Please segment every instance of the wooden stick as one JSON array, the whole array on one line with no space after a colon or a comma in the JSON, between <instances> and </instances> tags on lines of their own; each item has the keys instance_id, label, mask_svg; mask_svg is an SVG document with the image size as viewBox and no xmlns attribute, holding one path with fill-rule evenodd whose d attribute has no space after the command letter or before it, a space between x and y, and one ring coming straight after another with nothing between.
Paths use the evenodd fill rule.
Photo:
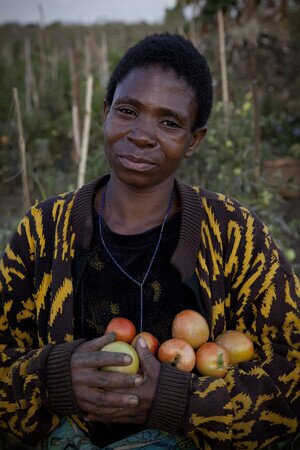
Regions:
<instances>
[{"instance_id":1,"label":"wooden stick","mask_svg":"<svg viewBox=\"0 0 300 450\"><path fill-rule=\"evenodd\" d=\"M196 4L193 4L192 7L192 16L190 20L189 35L189 37L194 46L197 46L197 36L195 22L196 9Z\"/></svg>"},{"instance_id":2,"label":"wooden stick","mask_svg":"<svg viewBox=\"0 0 300 450\"><path fill-rule=\"evenodd\" d=\"M253 101L254 123L254 179L257 184L260 176L261 152L261 138L260 115L260 108L258 94L257 83L257 79L254 79L252 84L253 86Z\"/></svg>"},{"instance_id":3,"label":"wooden stick","mask_svg":"<svg viewBox=\"0 0 300 450\"><path fill-rule=\"evenodd\" d=\"M109 79L109 71L108 54L107 37L105 32L104 30L101 34L101 40L99 56L100 56L100 65L99 69L100 75L100 82L102 89L106 88L107 83Z\"/></svg>"},{"instance_id":4,"label":"wooden stick","mask_svg":"<svg viewBox=\"0 0 300 450\"><path fill-rule=\"evenodd\" d=\"M26 148L23 129L20 106L18 92L17 88L13 88L13 95L15 103L17 118L17 123L19 139L20 158L21 162L22 185L23 187L23 198L24 210L27 211L30 207L30 198L28 178L27 174L26 153Z\"/></svg>"},{"instance_id":5,"label":"wooden stick","mask_svg":"<svg viewBox=\"0 0 300 450\"><path fill-rule=\"evenodd\" d=\"M77 163L79 163L80 159L80 149L81 145L80 138L80 133L79 116L78 105L74 102L73 101L72 108L72 119L73 135L75 148L76 158Z\"/></svg>"},{"instance_id":6,"label":"wooden stick","mask_svg":"<svg viewBox=\"0 0 300 450\"><path fill-rule=\"evenodd\" d=\"M222 91L223 106L224 114L224 122L225 128L228 124L229 104L228 84L227 75L226 59L225 40L224 17L222 9L219 9L217 14L218 18L219 43L220 61L221 69Z\"/></svg>"},{"instance_id":7,"label":"wooden stick","mask_svg":"<svg viewBox=\"0 0 300 450\"><path fill-rule=\"evenodd\" d=\"M33 69L32 70L32 93L34 108L37 113L40 109L40 100L39 95L36 78Z\"/></svg>"},{"instance_id":8,"label":"wooden stick","mask_svg":"<svg viewBox=\"0 0 300 450\"><path fill-rule=\"evenodd\" d=\"M25 109L26 113L30 113L32 110L32 76L31 55L31 46L30 41L27 37L25 40L25 48L24 46L25 52Z\"/></svg>"},{"instance_id":9,"label":"wooden stick","mask_svg":"<svg viewBox=\"0 0 300 450\"><path fill-rule=\"evenodd\" d=\"M89 137L91 121L91 112L92 114L91 106L92 102L93 82L93 76L89 75L87 82L86 90L85 105L85 113L83 131L82 144L81 151L79 168L78 175L78 182L77 184L79 188L84 184L85 178L87 157L89 141Z\"/></svg>"},{"instance_id":10,"label":"wooden stick","mask_svg":"<svg viewBox=\"0 0 300 450\"><path fill-rule=\"evenodd\" d=\"M40 62L39 73L39 87L40 87L42 91L45 87L46 83L47 61L46 55L45 32L45 24L46 22L44 10L42 5L38 3L38 9L40 17L40 21L39 26L37 32L37 37L39 49Z\"/></svg>"},{"instance_id":11,"label":"wooden stick","mask_svg":"<svg viewBox=\"0 0 300 450\"><path fill-rule=\"evenodd\" d=\"M80 115L79 106L79 101L77 87L77 80L75 64L75 58L73 50L69 48L69 62L71 81L71 86L72 108L72 121L73 135L75 151L75 156L73 152L73 158L79 165L80 158L81 136L80 128L80 124L79 113Z\"/></svg>"},{"instance_id":12,"label":"wooden stick","mask_svg":"<svg viewBox=\"0 0 300 450\"><path fill-rule=\"evenodd\" d=\"M51 68L51 76L53 81L57 81L58 73L58 52L56 46L53 50L52 54L52 58L51 63L52 63Z\"/></svg>"},{"instance_id":13,"label":"wooden stick","mask_svg":"<svg viewBox=\"0 0 300 450\"><path fill-rule=\"evenodd\" d=\"M84 41L84 58L85 56L84 65L84 73L86 78L88 77L91 72L91 47L90 38L89 36L85 36Z\"/></svg>"},{"instance_id":14,"label":"wooden stick","mask_svg":"<svg viewBox=\"0 0 300 450\"><path fill-rule=\"evenodd\" d=\"M260 175L261 155L261 134L260 105L258 89L258 79L257 56L257 42L250 49L251 53L250 60L250 67L252 78L253 102L254 126L254 147L253 151L254 173L254 179L255 183L258 183Z\"/></svg>"},{"instance_id":15,"label":"wooden stick","mask_svg":"<svg viewBox=\"0 0 300 450\"><path fill-rule=\"evenodd\" d=\"M32 110L32 100L34 107L35 111L40 111L40 103L36 80L32 65L31 54L31 44L29 39L26 39L25 42L25 109L26 113L30 113Z\"/></svg>"}]
</instances>

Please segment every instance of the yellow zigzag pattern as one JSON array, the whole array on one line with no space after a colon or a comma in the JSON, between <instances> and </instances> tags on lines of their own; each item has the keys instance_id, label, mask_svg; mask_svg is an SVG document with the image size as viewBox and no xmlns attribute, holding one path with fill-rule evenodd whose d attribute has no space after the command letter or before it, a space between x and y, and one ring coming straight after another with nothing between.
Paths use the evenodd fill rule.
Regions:
<instances>
[{"instance_id":1,"label":"yellow zigzag pattern","mask_svg":"<svg viewBox=\"0 0 300 450\"><path fill-rule=\"evenodd\" d=\"M34 220L35 224L35 228L37 233L40 247L40 251L39 256L41 257L45 256L45 249L46 241L43 230L42 212L40 208L37 207L37 205L34 205L31 210L32 216Z\"/></svg>"},{"instance_id":2,"label":"yellow zigzag pattern","mask_svg":"<svg viewBox=\"0 0 300 450\"><path fill-rule=\"evenodd\" d=\"M72 281L70 279L66 278L65 278L61 286L56 293L51 306L49 323L51 327L52 326L56 317L59 313L62 314L63 304L66 299L73 291Z\"/></svg>"}]
</instances>

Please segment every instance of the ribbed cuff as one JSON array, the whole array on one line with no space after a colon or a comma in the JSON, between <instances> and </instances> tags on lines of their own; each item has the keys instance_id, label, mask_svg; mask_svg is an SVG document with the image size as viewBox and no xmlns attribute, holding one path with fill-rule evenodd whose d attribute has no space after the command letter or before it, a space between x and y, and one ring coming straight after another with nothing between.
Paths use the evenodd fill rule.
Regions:
<instances>
[{"instance_id":1,"label":"ribbed cuff","mask_svg":"<svg viewBox=\"0 0 300 450\"><path fill-rule=\"evenodd\" d=\"M180 371L167 364L163 363L162 365L155 395L147 423L147 428L161 429L161 430L176 434L180 432L182 427L182 423L184 418L188 402L191 374Z\"/></svg>"},{"instance_id":2,"label":"ribbed cuff","mask_svg":"<svg viewBox=\"0 0 300 450\"><path fill-rule=\"evenodd\" d=\"M70 363L71 355L78 346L86 340L80 339L69 343L58 344L54 346L49 355L46 368L46 385L52 411L56 414L60 415L73 414L82 414L76 402L72 386L70 367Z\"/></svg>"}]
</instances>

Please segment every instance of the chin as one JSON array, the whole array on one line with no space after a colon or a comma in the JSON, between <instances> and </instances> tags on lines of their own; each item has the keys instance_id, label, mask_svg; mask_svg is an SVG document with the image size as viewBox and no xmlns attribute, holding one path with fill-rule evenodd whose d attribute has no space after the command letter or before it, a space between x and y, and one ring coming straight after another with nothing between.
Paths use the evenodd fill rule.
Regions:
<instances>
[{"instance_id":1,"label":"chin","mask_svg":"<svg viewBox=\"0 0 300 450\"><path fill-rule=\"evenodd\" d=\"M144 172L124 171L119 171L112 170L113 173L116 178L123 184L139 189L146 189L154 185L159 184L153 175L154 174L148 174Z\"/></svg>"}]
</instances>

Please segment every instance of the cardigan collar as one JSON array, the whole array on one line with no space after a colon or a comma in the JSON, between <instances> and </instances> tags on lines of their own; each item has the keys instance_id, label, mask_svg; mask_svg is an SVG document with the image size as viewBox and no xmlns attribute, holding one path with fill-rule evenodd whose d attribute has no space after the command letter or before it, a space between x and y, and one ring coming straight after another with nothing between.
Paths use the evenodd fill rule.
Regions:
<instances>
[{"instance_id":1,"label":"cardigan collar","mask_svg":"<svg viewBox=\"0 0 300 450\"><path fill-rule=\"evenodd\" d=\"M191 278L194 272L200 245L200 224L203 217L203 209L198 193L192 188L175 178L175 186L179 194L182 210L181 228L177 247L171 259L171 264L176 268L180 275L183 282ZM89 248L93 230L92 209L93 200L96 189L105 185L109 179L109 175L104 176L80 188L76 193L72 215L72 224L75 234L77 243L86 250Z\"/></svg>"}]
</instances>

